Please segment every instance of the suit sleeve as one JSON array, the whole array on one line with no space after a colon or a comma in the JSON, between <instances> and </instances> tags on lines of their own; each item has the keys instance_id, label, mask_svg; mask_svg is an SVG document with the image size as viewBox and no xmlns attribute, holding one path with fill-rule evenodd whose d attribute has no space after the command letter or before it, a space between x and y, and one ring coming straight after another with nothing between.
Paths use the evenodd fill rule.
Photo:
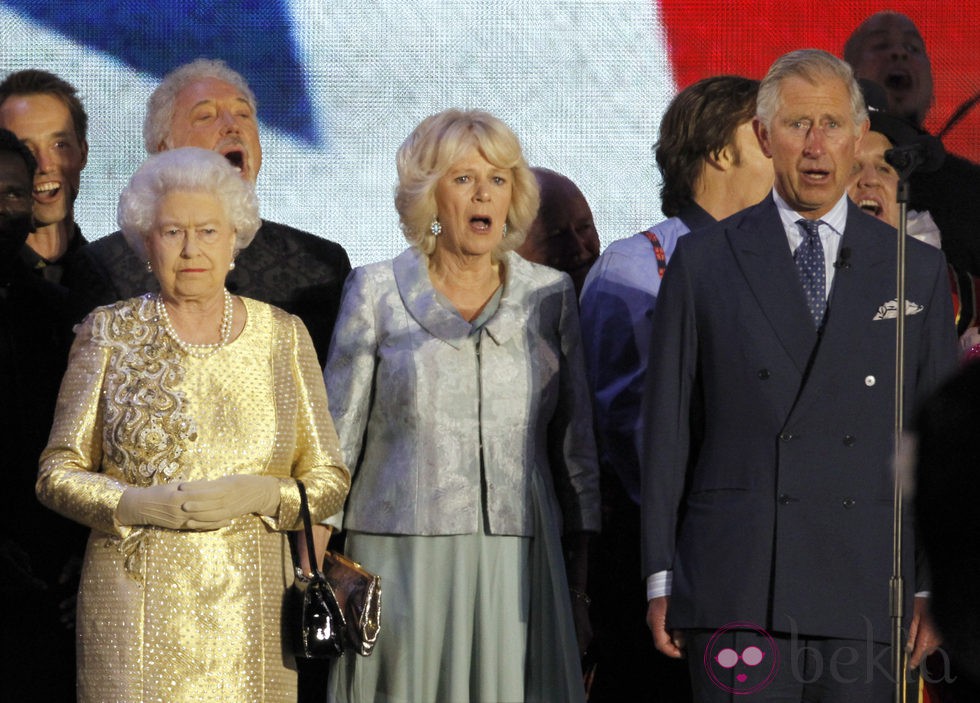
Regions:
<instances>
[{"instance_id":1,"label":"suit sleeve","mask_svg":"<svg viewBox=\"0 0 980 703\"><path fill-rule=\"evenodd\" d=\"M684 240L681 240L664 277L653 319L651 352L645 382L642 417L641 456L641 531L643 577L672 569L679 509L683 494L691 442L690 413L698 364L698 331L692 282Z\"/></svg>"},{"instance_id":2,"label":"suit sleeve","mask_svg":"<svg viewBox=\"0 0 980 703\"><path fill-rule=\"evenodd\" d=\"M925 400L956 368L957 351L956 324L954 316L948 275L944 260L936 251L931 297L925 308L926 319L923 328L923 338L920 342L920 355L917 361L915 397L907 399L917 405Z\"/></svg>"}]
</instances>

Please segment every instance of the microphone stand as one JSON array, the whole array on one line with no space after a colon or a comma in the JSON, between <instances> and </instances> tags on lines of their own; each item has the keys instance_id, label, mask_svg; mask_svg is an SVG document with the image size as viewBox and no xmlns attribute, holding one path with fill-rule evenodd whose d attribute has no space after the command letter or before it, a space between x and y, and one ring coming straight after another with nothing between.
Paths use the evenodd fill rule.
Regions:
<instances>
[{"instance_id":1,"label":"microphone stand","mask_svg":"<svg viewBox=\"0 0 980 703\"><path fill-rule=\"evenodd\" d=\"M922 157L916 152L894 153L899 163L888 162L898 171L899 177L897 200L899 207L896 272L896 298L897 304L896 331L894 423L894 457L898 456L904 425L904 369L905 341L907 208L909 199L909 176L922 162ZM893 567L889 590L890 596L891 637L895 703L905 703L907 692L905 677L907 662L902 629L904 610L905 585L902 576L903 519L904 505L901 478L895 470L893 481Z\"/></svg>"}]
</instances>

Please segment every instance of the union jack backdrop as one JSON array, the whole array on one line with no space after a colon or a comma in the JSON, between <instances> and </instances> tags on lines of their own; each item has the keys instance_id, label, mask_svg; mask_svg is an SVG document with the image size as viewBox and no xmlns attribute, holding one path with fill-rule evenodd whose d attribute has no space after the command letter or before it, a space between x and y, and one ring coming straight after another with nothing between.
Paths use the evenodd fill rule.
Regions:
<instances>
[{"instance_id":1,"label":"union jack backdrop","mask_svg":"<svg viewBox=\"0 0 980 703\"><path fill-rule=\"evenodd\" d=\"M0 73L34 67L53 71L78 86L90 116L90 154L75 215L89 240L114 231L117 194L145 155L140 134L146 98L165 72L198 56L222 58L247 78L258 96L264 156L258 189L263 215L341 242L355 265L390 257L404 247L392 201L396 147L423 117L447 107L479 107L497 114L517 131L531 163L555 169L576 181L591 203L603 244L662 220L652 148L662 113L675 91L708 74L735 73L760 78L776 55L808 45L840 54L846 36L866 16L882 8L906 12L920 27L933 62L937 99L926 125L936 130L960 104L980 89L980 52L976 51L980 3L966 2L752 0L744 3L727 0L280 0L87 0L81 1L3 0L0 4ZM945 139L950 150L980 159L980 115L969 114Z\"/></svg>"}]
</instances>

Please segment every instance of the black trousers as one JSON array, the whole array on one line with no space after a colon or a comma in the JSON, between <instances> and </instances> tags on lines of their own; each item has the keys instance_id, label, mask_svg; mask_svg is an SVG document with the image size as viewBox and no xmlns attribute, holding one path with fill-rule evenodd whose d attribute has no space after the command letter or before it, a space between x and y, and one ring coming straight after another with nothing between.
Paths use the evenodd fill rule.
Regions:
<instances>
[{"instance_id":1,"label":"black trousers","mask_svg":"<svg viewBox=\"0 0 980 703\"><path fill-rule=\"evenodd\" d=\"M589 591L592 599L590 611L594 634L585 666L595 666L595 675L589 699L589 703L690 703L692 699L686 664L682 661L670 659L656 651L645 619L647 607L646 590L640 563L640 508L629 499L618 478L603 472L601 476L602 510L602 532L596 539L590 555Z\"/></svg>"}]
</instances>

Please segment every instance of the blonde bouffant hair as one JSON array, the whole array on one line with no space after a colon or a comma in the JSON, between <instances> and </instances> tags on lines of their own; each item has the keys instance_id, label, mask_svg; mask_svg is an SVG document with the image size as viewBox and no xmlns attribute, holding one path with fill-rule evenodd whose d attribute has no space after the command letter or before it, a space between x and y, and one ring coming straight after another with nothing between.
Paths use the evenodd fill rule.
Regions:
<instances>
[{"instance_id":1,"label":"blonde bouffant hair","mask_svg":"<svg viewBox=\"0 0 980 703\"><path fill-rule=\"evenodd\" d=\"M537 213L539 202L539 191L537 182L524 157L517 137L505 123L485 111L449 109L426 118L417 126L400 147L397 154L398 183L395 196L395 203L406 240L424 254L430 255L435 249L435 237L429 229L436 214L435 192L437 183L472 147L476 147L484 158L498 168L510 170L513 184L510 207L507 218L507 232L496 253L513 249L522 243Z\"/></svg>"}]
</instances>

